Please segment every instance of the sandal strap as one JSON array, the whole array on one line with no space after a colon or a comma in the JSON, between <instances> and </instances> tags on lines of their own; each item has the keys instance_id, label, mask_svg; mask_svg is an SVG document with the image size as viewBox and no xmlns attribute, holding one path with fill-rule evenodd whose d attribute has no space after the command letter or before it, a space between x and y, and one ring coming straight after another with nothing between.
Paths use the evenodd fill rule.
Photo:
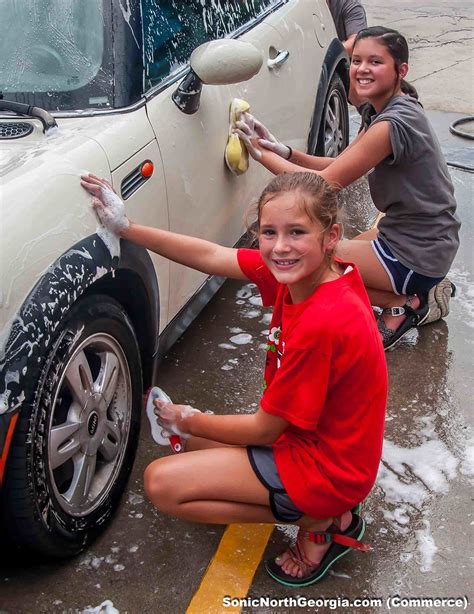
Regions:
<instances>
[{"instance_id":1,"label":"sandal strap","mask_svg":"<svg viewBox=\"0 0 474 614\"><path fill-rule=\"evenodd\" d=\"M405 315L405 307L403 306L396 306L398 307L394 307L384 308L382 311L383 314L393 316L401 316Z\"/></svg>"},{"instance_id":2,"label":"sandal strap","mask_svg":"<svg viewBox=\"0 0 474 614\"><path fill-rule=\"evenodd\" d=\"M304 537L315 544L329 544L333 543L336 544L364 552L369 552L373 548L367 544L364 544L359 540L339 532L341 531L340 523L334 523L325 531L305 531Z\"/></svg>"},{"instance_id":3,"label":"sandal strap","mask_svg":"<svg viewBox=\"0 0 474 614\"><path fill-rule=\"evenodd\" d=\"M309 574L314 572L320 565L320 563L316 563L307 558L301 547L296 543L295 545L289 548L291 560L295 564L300 568L305 576Z\"/></svg>"},{"instance_id":4,"label":"sandal strap","mask_svg":"<svg viewBox=\"0 0 474 614\"><path fill-rule=\"evenodd\" d=\"M415 310L407 304L406 305L386 308L385 307L382 311L383 314L394 316L404 316L409 315L415 313Z\"/></svg>"},{"instance_id":5,"label":"sandal strap","mask_svg":"<svg viewBox=\"0 0 474 614\"><path fill-rule=\"evenodd\" d=\"M413 299L416 298L416 295L407 296L406 303L402 306L390 307L382 309L382 313L387 315L396 316L402 316L407 315L416 314L417 310L413 309L412 305L413 303ZM419 296L420 304L419 308L423 305L423 300L421 296Z\"/></svg>"},{"instance_id":6,"label":"sandal strap","mask_svg":"<svg viewBox=\"0 0 474 614\"><path fill-rule=\"evenodd\" d=\"M307 536L308 540L318 544L336 543L340 545L346 546L363 552L367 552L372 550L371 546L356 539L337 532L337 533L325 531L326 532L309 532Z\"/></svg>"}]
</instances>

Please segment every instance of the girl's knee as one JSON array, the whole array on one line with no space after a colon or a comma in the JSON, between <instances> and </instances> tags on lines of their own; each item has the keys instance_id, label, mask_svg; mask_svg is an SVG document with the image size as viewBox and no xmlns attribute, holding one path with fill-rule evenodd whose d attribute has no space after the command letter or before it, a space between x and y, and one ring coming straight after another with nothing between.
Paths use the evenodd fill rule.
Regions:
<instances>
[{"instance_id":1,"label":"girl's knee","mask_svg":"<svg viewBox=\"0 0 474 614\"><path fill-rule=\"evenodd\" d=\"M171 476L167 466L166 459L157 459L148 465L144 473L144 490L147 497L155 507L162 507L172 492L171 486L172 482Z\"/></svg>"}]
</instances>

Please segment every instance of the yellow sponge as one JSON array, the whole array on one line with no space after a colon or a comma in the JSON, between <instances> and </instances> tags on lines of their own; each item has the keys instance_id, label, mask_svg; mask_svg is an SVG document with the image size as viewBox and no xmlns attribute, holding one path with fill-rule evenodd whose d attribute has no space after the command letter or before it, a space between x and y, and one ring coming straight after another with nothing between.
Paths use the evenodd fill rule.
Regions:
<instances>
[{"instance_id":1,"label":"yellow sponge","mask_svg":"<svg viewBox=\"0 0 474 614\"><path fill-rule=\"evenodd\" d=\"M237 135L232 133L232 129L234 128L236 123L240 118L240 114L249 110L250 106L247 102L241 99L235 98L231 101L230 110L230 116L229 135L225 151L225 160L228 167L234 174L239 175L247 171L249 164L249 156L245 145Z\"/></svg>"}]
</instances>

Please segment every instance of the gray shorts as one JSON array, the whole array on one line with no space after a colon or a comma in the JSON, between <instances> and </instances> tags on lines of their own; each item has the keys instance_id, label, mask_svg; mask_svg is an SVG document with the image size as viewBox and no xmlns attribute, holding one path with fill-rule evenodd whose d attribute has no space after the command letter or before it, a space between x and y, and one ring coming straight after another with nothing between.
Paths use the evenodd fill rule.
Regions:
<instances>
[{"instance_id":1,"label":"gray shorts","mask_svg":"<svg viewBox=\"0 0 474 614\"><path fill-rule=\"evenodd\" d=\"M280 479L274 458L273 450L271 446L247 446L247 451L250 463L256 475L260 481L269 491L269 500L271 509L274 516L278 521L289 523L293 523L299 520L304 514L295 505L288 495Z\"/></svg>"}]
</instances>

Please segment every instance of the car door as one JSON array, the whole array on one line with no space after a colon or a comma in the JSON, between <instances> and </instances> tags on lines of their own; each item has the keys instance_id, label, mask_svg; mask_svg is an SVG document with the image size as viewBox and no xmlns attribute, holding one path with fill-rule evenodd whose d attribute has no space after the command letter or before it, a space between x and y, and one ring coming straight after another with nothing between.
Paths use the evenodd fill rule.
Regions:
<instances>
[{"instance_id":1,"label":"car door","mask_svg":"<svg viewBox=\"0 0 474 614\"><path fill-rule=\"evenodd\" d=\"M159 145L166 180L170 230L197 236L226 245L234 245L244 231L243 216L246 206L255 200L271 174L254 162L245 175L235 176L224 166L224 152L229 130L229 106L234 97L244 98L250 103L252 111L274 130L296 146L303 147L307 137L314 92L307 92L311 102L296 99L293 93L305 89L296 83L301 74L295 64L300 61L312 73L321 68L318 53L304 53L313 39L314 51L319 50L312 25L311 2L303 0L276 3L270 0L257 2L222 2L198 0L186 3L143 0L146 82L150 88L147 112ZM176 80L166 88L167 79L172 81L172 71L187 60L192 50L204 41L228 35L235 31L236 36L255 45L262 53L264 62L259 74L247 82L229 86L203 86L199 110L194 115L187 115L178 109L170 97L177 86ZM170 271L169 316L174 316L206 279L204 275L172 263ZM281 9L286 9L286 19L290 29L298 32L301 48L298 52L294 33L289 56L279 53L285 51L285 34L277 26ZM304 3L308 9L308 24L292 24L291 19L293 9ZM277 64L271 62L278 58Z\"/></svg>"}]
</instances>

